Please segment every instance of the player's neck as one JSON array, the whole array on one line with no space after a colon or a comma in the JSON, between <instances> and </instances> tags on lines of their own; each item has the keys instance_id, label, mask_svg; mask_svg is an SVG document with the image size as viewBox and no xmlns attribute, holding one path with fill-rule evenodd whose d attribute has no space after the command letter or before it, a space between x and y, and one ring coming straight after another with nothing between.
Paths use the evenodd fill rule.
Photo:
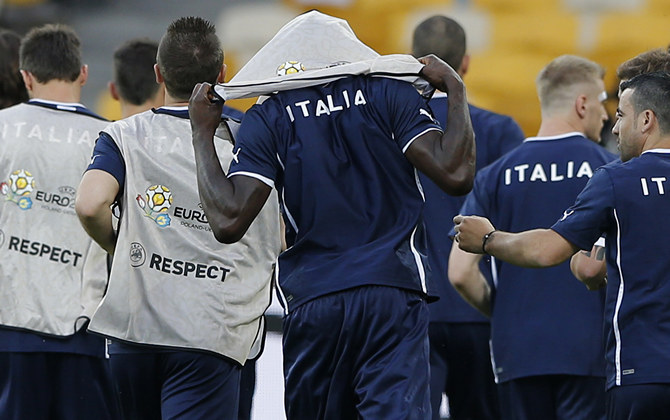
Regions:
<instances>
[{"instance_id":1,"label":"player's neck","mask_svg":"<svg viewBox=\"0 0 670 420\"><path fill-rule=\"evenodd\" d=\"M135 105L122 100L120 103L121 105L121 111L122 119L154 108L158 108L164 105L162 94L158 101L156 98L147 101L140 105Z\"/></svg>"},{"instance_id":2,"label":"player's neck","mask_svg":"<svg viewBox=\"0 0 670 420\"><path fill-rule=\"evenodd\" d=\"M72 103L79 103L81 99L81 85L74 83L57 80L53 80L44 84L35 83L30 94L31 99L39 99L57 102Z\"/></svg>"},{"instance_id":3,"label":"player's neck","mask_svg":"<svg viewBox=\"0 0 670 420\"><path fill-rule=\"evenodd\" d=\"M181 106L188 106L188 100L184 101L184 100L172 97L166 89L165 93L164 102L164 106L176 107Z\"/></svg>"},{"instance_id":4,"label":"player's neck","mask_svg":"<svg viewBox=\"0 0 670 420\"><path fill-rule=\"evenodd\" d=\"M560 117L543 117L540 127L537 134L538 137L550 137L575 132L584 133L583 127L566 118Z\"/></svg>"},{"instance_id":5,"label":"player's neck","mask_svg":"<svg viewBox=\"0 0 670 420\"><path fill-rule=\"evenodd\" d=\"M656 134L649 137L645 142L643 147L643 151L655 149L670 149L670 136L661 136Z\"/></svg>"}]
</instances>

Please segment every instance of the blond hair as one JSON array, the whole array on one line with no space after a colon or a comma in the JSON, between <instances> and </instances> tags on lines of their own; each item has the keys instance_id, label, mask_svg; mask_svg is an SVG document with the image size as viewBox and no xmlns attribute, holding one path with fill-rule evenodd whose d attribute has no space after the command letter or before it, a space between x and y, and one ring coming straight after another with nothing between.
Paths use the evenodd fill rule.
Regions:
<instances>
[{"instance_id":1,"label":"blond hair","mask_svg":"<svg viewBox=\"0 0 670 420\"><path fill-rule=\"evenodd\" d=\"M571 106L576 95L580 93L578 90L582 85L594 83L603 79L605 72L604 68L597 63L582 57L571 55L562 55L553 60L541 70L536 79L536 84L538 96L540 100L542 112L545 112L558 109L567 106Z\"/></svg>"}]
</instances>

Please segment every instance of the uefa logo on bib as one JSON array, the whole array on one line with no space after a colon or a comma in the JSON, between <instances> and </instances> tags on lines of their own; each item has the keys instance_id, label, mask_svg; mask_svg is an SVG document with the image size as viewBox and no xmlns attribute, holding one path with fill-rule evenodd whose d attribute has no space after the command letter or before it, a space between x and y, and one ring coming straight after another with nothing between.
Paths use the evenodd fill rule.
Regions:
<instances>
[{"instance_id":1,"label":"uefa logo on bib","mask_svg":"<svg viewBox=\"0 0 670 420\"><path fill-rule=\"evenodd\" d=\"M168 187L161 185L153 185L146 189L144 197L140 194L137 195L136 200L140 208L144 211L144 215L150 218L160 227L167 227L171 224L171 219L167 212L171 207L173 200L172 193Z\"/></svg>"},{"instance_id":2,"label":"uefa logo on bib","mask_svg":"<svg viewBox=\"0 0 670 420\"><path fill-rule=\"evenodd\" d=\"M139 267L143 265L146 259L146 252L144 248L140 243L136 242L132 242L130 246L129 255L130 265L133 267Z\"/></svg>"},{"instance_id":3,"label":"uefa logo on bib","mask_svg":"<svg viewBox=\"0 0 670 420\"><path fill-rule=\"evenodd\" d=\"M8 181L0 183L0 192L5 198L8 201L14 202L21 210L29 210L32 206L32 200L29 196L35 188L35 182L34 178L30 172L22 169L11 172Z\"/></svg>"}]
</instances>

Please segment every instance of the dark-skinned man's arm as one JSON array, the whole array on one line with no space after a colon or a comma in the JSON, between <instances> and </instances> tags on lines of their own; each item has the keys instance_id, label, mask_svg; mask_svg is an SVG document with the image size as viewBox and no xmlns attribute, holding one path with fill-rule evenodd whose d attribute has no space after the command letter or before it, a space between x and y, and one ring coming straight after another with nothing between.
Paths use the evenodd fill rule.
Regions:
<instances>
[{"instance_id":1,"label":"dark-skinned man's arm","mask_svg":"<svg viewBox=\"0 0 670 420\"><path fill-rule=\"evenodd\" d=\"M241 175L228 178L221 166L213 141L215 133L221 121L223 102L214 100L211 90L212 86L206 83L196 85L189 102L189 112L192 129L192 138L196 162L199 196L210 225L217 240L224 243L233 243L240 240L258 214L265 203L271 191L271 187L254 178Z\"/></svg>"},{"instance_id":2,"label":"dark-skinned man's arm","mask_svg":"<svg viewBox=\"0 0 670 420\"><path fill-rule=\"evenodd\" d=\"M474 181L476 157L474 135L470 118L465 87L459 75L447 64L433 55L429 55L418 60L425 65L421 71L421 76L438 89L448 94L448 105L447 126L442 135L435 131L429 131L414 141L406 151L406 156L411 163L429 177L443 190L452 195L465 195L471 190Z\"/></svg>"}]
</instances>

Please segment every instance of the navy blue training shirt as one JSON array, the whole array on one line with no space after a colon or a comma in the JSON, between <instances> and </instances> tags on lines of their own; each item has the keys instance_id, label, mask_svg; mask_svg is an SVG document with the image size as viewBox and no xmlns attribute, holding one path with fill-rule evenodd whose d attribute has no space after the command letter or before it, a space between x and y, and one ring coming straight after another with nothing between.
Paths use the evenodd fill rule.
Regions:
<instances>
[{"instance_id":1,"label":"navy blue training shirt","mask_svg":"<svg viewBox=\"0 0 670 420\"><path fill-rule=\"evenodd\" d=\"M603 231L606 235L606 252L608 281L605 314L605 331L608 389L614 386L649 383L670 383L670 260L667 243L670 236L670 149L657 149L644 152L641 156L624 163L617 161L599 169L575 202L551 228L581 249L589 249Z\"/></svg>"},{"instance_id":2,"label":"navy blue training shirt","mask_svg":"<svg viewBox=\"0 0 670 420\"><path fill-rule=\"evenodd\" d=\"M457 215L465 200L464 196L460 197L448 195L424 174L420 172L420 179L424 190L425 198L424 216L428 242L428 256L434 279L433 284L440 299L429 306L431 322L477 322L488 323L489 320L467 303L451 285L447 277L449 256L452 244L448 236L453 226L453 217ZM524 135L517 123L510 117L469 105L469 109L476 142L476 167L477 171L487 166L506 153L518 146L524 139ZM444 128L446 126L448 103L447 96L443 93L436 93L429 103L436 117ZM490 281L490 269L484 260L480 267L485 275Z\"/></svg>"},{"instance_id":3,"label":"navy blue training shirt","mask_svg":"<svg viewBox=\"0 0 670 420\"><path fill-rule=\"evenodd\" d=\"M522 377L557 374L595 376L605 376L601 334L603 322L604 293L588 291L571 273L568 262L540 270L520 267L495 260L497 279L492 302L491 339L495 374L498 382L504 382ZM467 215L477 215L488 217L497 229L511 232L550 227L573 202L597 168L615 159L615 156L579 133L570 133L562 136L529 138L520 146L478 173L473 190L468 196L460 213ZM589 245L589 250L598 237L597 235Z\"/></svg>"},{"instance_id":4,"label":"navy blue training shirt","mask_svg":"<svg viewBox=\"0 0 670 420\"><path fill-rule=\"evenodd\" d=\"M429 293L422 215L423 199L417 172L403 154L411 143L424 133L441 129L433 117L425 101L410 83L382 77L357 76L340 79L324 85L281 92L247 111L236 140L235 157L228 176L251 175L280 191L286 224L296 237L288 239L293 245L279 257L278 270L281 302L287 311L315 297L363 285L385 285Z\"/></svg>"}]
</instances>

